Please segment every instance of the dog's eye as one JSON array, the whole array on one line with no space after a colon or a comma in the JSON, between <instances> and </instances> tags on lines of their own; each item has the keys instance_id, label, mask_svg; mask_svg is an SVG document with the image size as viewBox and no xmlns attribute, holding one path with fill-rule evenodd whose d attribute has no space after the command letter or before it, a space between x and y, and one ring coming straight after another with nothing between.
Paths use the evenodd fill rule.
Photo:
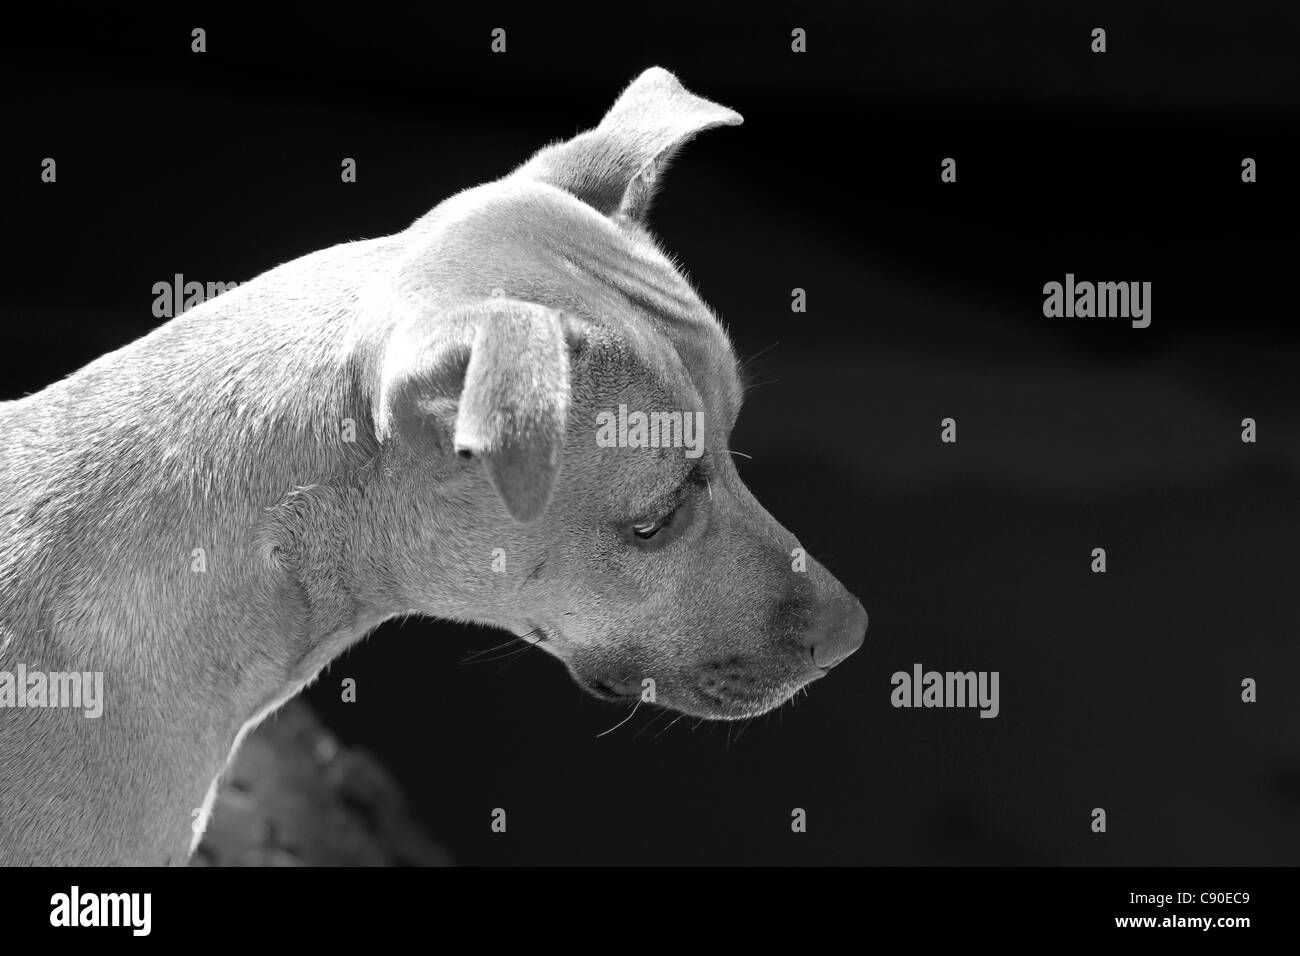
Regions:
<instances>
[{"instance_id":1,"label":"dog's eye","mask_svg":"<svg viewBox=\"0 0 1300 956\"><path fill-rule=\"evenodd\" d=\"M644 551L653 551L670 545L679 538L690 522L694 509L691 499L688 497L660 516L652 518L643 518L630 522L623 527L627 542Z\"/></svg>"},{"instance_id":2,"label":"dog's eye","mask_svg":"<svg viewBox=\"0 0 1300 956\"><path fill-rule=\"evenodd\" d=\"M638 538L642 540L647 540L654 537L663 527L667 517L650 521L633 523L632 528L633 534Z\"/></svg>"}]
</instances>

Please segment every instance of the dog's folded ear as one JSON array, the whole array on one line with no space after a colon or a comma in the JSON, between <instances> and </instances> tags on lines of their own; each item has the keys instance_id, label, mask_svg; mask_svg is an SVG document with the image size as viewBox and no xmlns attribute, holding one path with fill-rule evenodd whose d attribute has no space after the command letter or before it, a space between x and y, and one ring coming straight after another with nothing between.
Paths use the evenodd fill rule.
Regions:
<instances>
[{"instance_id":1,"label":"dog's folded ear","mask_svg":"<svg viewBox=\"0 0 1300 956\"><path fill-rule=\"evenodd\" d=\"M670 72L658 67L645 71L628 86L597 127L568 141L544 148L516 172L562 188L607 216L642 220L657 189L660 178L677 150L702 130L744 122L738 113L689 92Z\"/></svg>"},{"instance_id":2,"label":"dog's folded ear","mask_svg":"<svg viewBox=\"0 0 1300 956\"><path fill-rule=\"evenodd\" d=\"M474 338L457 415L454 444L460 457L481 457L493 483L513 517L524 523L537 519L545 509L560 468L570 394L568 352L560 313L533 304L494 302L487 320L480 324Z\"/></svg>"},{"instance_id":3,"label":"dog's folded ear","mask_svg":"<svg viewBox=\"0 0 1300 956\"><path fill-rule=\"evenodd\" d=\"M470 342L467 357L465 347L445 344L425 350L405 346L406 336L391 344L383 373L378 424L381 442L395 432L416 448L480 460L509 513L519 522L532 522L544 512L560 469L570 395L569 358L562 314L535 304L496 297L443 318L443 326L461 330ZM463 368L463 381L457 398L453 389ZM445 438L450 427L450 449Z\"/></svg>"}]
</instances>

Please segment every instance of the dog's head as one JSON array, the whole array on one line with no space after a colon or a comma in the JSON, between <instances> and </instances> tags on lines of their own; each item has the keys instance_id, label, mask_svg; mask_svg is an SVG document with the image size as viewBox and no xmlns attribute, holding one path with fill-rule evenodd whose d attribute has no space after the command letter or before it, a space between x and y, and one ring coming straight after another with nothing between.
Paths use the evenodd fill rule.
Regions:
<instances>
[{"instance_id":1,"label":"dog's head","mask_svg":"<svg viewBox=\"0 0 1300 956\"><path fill-rule=\"evenodd\" d=\"M391 279L398 289L376 397L376 430L402 524L385 572L412 610L505 627L563 660L578 683L604 699L650 700L693 715L736 719L772 709L853 652L863 641L867 618L860 604L748 493L727 446L743 397L735 356L719 322L645 230L644 215L671 155L701 129L741 123L740 115L691 94L668 72L652 68L631 84L596 129L544 149L509 177L453 197L411 227L409 251Z\"/></svg>"}]
</instances>

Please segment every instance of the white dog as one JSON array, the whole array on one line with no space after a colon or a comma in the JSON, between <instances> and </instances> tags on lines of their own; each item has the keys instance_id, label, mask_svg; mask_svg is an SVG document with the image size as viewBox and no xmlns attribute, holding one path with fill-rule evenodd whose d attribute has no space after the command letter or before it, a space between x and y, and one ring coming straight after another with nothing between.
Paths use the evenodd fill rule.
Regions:
<instances>
[{"instance_id":1,"label":"white dog","mask_svg":"<svg viewBox=\"0 0 1300 956\"><path fill-rule=\"evenodd\" d=\"M184 314L35 395L0 405L0 674L0 825L0 862L34 864L183 863L196 840L219 775L244 732L310 682L332 658L387 618L413 613L494 625L540 644L592 693L610 700L647 700L706 718L742 718L777 706L861 645L867 622L862 606L757 503L739 479L726 446L743 398L732 350L719 323L644 228L644 216L670 155L700 130L741 123L740 115L687 92L669 72L652 68L630 85L596 129L544 149L508 177L452 197L396 236L335 246L280 266ZM102 674L102 715L50 705L48 680ZM33 675L50 675L37 703Z\"/></svg>"}]
</instances>

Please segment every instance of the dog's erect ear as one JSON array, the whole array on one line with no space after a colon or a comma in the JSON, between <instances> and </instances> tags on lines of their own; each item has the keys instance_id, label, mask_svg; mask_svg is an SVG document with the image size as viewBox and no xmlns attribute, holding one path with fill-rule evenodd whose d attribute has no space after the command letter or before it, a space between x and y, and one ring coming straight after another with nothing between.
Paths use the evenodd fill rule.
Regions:
<instances>
[{"instance_id":1,"label":"dog's erect ear","mask_svg":"<svg viewBox=\"0 0 1300 956\"><path fill-rule=\"evenodd\" d=\"M658 182L675 152L699 132L718 126L742 124L740 114L690 93L670 72L658 67L645 71L628 86L597 127L568 141L544 148L518 170L519 174L561 187L607 216L642 219L657 188Z\"/></svg>"},{"instance_id":2,"label":"dog's erect ear","mask_svg":"<svg viewBox=\"0 0 1300 956\"><path fill-rule=\"evenodd\" d=\"M406 346L406 336L391 344L383 375L378 426L381 441L396 431L417 447L449 451L445 439L449 423L453 431L451 447L460 459L480 459L508 511L519 522L532 522L544 512L560 469L570 394L568 350L561 313L533 304L498 297L445 317L444 327L463 331L460 346L431 347L426 351ZM457 399L454 388L460 367L465 371ZM466 337L470 342L467 361L463 342ZM447 421L454 407L454 424Z\"/></svg>"}]
</instances>

